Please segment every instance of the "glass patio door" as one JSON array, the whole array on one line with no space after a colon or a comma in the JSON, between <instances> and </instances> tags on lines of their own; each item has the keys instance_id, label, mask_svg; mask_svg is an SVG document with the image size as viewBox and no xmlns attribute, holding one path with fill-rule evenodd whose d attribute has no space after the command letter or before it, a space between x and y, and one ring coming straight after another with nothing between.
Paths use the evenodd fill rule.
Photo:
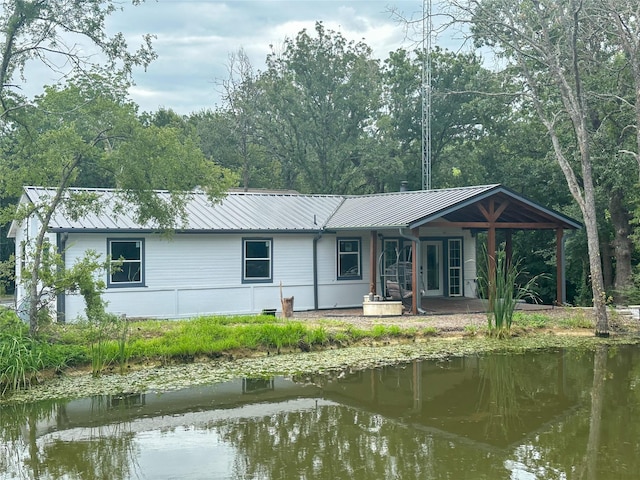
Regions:
<instances>
[{"instance_id":1,"label":"glass patio door","mask_svg":"<svg viewBox=\"0 0 640 480\"><path fill-rule=\"evenodd\" d=\"M443 296L443 290L442 245L442 241L423 241L422 243L422 287L424 290L424 296Z\"/></svg>"}]
</instances>

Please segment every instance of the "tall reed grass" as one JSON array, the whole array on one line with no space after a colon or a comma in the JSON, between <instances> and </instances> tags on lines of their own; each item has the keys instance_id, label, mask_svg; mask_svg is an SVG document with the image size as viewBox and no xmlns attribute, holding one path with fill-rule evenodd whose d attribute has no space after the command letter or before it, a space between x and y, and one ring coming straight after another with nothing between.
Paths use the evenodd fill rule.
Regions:
<instances>
[{"instance_id":1,"label":"tall reed grass","mask_svg":"<svg viewBox=\"0 0 640 480\"><path fill-rule=\"evenodd\" d=\"M7 391L28 388L37 378L37 374L44 366L41 353L37 347L37 342L29 337L27 328L10 310L2 309L0 313L0 393L4 395Z\"/></svg>"},{"instance_id":2,"label":"tall reed grass","mask_svg":"<svg viewBox=\"0 0 640 480\"><path fill-rule=\"evenodd\" d=\"M541 276L536 276L527 280L523 283L519 283L524 274L519 267L519 261L515 262L507 258L506 252L502 249L498 250L495 257L495 278L493 284L488 277L490 259L485 249L484 254L486 261L486 270L481 271L480 282L480 289L488 300L488 308L487 315L489 335L501 338L508 336L513 322L514 312L518 303L524 300L538 302L538 297L534 290L537 280Z\"/></svg>"}]
</instances>

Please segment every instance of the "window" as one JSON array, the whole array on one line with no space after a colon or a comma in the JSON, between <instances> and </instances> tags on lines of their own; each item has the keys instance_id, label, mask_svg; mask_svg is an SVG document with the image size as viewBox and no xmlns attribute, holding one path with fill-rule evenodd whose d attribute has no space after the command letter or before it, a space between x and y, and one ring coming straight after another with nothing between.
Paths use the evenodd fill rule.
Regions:
<instances>
[{"instance_id":1,"label":"window","mask_svg":"<svg viewBox=\"0 0 640 480\"><path fill-rule=\"evenodd\" d=\"M462 296L462 243L461 239L449 239L448 244L448 266L449 276L448 280L449 286L449 296Z\"/></svg>"},{"instance_id":2,"label":"window","mask_svg":"<svg viewBox=\"0 0 640 480\"><path fill-rule=\"evenodd\" d=\"M243 239L243 260L244 264L243 277L244 282L272 282L272 239Z\"/></svg>"},{"instance_id":3,"label":"window","mask_svg":"<svg viewBox=\"0 0 640 480\"><path fill-rule=\"evenodd\" d=\"M361 266L361 243L360 239L338 239L338 279L362 279Z\"/></svg>"},{"instance_id":4,"label":"window","mask_svg":"<svg viewBox=\"0 0 640 480\"><path fill-rule=\"evenodd\" d=\"M144 241L141 239L108 239L108 250L111 260L111 266L108 285L114 287L140 286L144 285L144 281L143 262L144 262L143 249Z\"/></svg>"}]
</instances>

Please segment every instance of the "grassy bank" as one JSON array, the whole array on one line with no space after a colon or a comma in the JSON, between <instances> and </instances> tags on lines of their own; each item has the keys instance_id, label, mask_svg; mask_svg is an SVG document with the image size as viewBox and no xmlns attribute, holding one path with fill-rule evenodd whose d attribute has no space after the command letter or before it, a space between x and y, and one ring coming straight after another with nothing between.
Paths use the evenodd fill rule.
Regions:
<instances>
[{"instance_id":1,"label":"grassy bank","mask_svg":"<svg viewBox=\"0 0 640 480\"><path fill-rule=\"evenodd\" d=\"M129 321L97 330L95 325L82 324L50 325L42 329L40 337L34 341L28 337L26 326L7 310L0 312L0 388L3 393L25 389L55 374L64 374L79 370L93 372L95 378L105 373L126 373L138 370L142 367L171 366L207 362L213 359L236 360L240 358L263 357L277 357L285 353L330 351L335 357L345 347L358 345L427 344L437 352L453 355L485 350L500 347L523 349L560 344L556 341L550 342L549 332L581 332L587 337L594 325L583 316L554 318L538 313L516 315L512 332L514 337L494 343L485 338L485 330L476 326L466 326L454 334L463 343L453 351L449 350L453 344L450 332L439 348L436 344L443 333L433 327L418 328L398 325L377 325L364 329L344 321L290 321L271 316L210 316L178 321Z\"/></svg>"}]
</instances>

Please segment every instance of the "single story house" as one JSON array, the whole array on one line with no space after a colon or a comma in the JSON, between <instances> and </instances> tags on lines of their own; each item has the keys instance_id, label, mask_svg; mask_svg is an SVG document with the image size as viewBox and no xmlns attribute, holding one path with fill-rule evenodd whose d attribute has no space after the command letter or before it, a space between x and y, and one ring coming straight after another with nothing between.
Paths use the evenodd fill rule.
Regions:
<instances>
[{"instance_id":1,"label":"single story house","mask_svg":"<svg viewBox=\"0 0 640 480\"><path fill-rule=\"evenodd\" d=\"M114 210L116 191L108 189L87 189L100 195L103 212L75 219L58 210L48 225L48 240L63 253L65 265L70 266L90 248L123 264L105 275L107 310L132 317L172 318L191 317L203 314L247 314L280 307L281 286L285 297L295 297L295 311L362 306L363 296L372 293L387 298L392 286L410 298L408 309L419 314L421 302L431 296L477 296L476 234L487 231L489 251L495 251L496 230L553 229L557 232L558 278L562 278L562 231L581 227L577 221L525 198L498 184L436 190L399 192L356 196L298 194L286 192L231 192L219 203L211 205L204 194L195 192L188 204L186 222L171 235L164 235L151 225L138 224L126 211ZM16 266L24 262L25 246L36 235L41 219L34 215L11 226L9 236L16 239ZM60 319L71 321L84 314L84 300L79 294L59 295L54 305ZM53 189L26 186L20 201L38 203L55 194ZM21 285L17 266L17 305L25 304L25 288ZM562 282L558 282L558 300L563 298ZM507 252L510 248L510 235L506 234Z\"/></svg>"}]
</instances>

